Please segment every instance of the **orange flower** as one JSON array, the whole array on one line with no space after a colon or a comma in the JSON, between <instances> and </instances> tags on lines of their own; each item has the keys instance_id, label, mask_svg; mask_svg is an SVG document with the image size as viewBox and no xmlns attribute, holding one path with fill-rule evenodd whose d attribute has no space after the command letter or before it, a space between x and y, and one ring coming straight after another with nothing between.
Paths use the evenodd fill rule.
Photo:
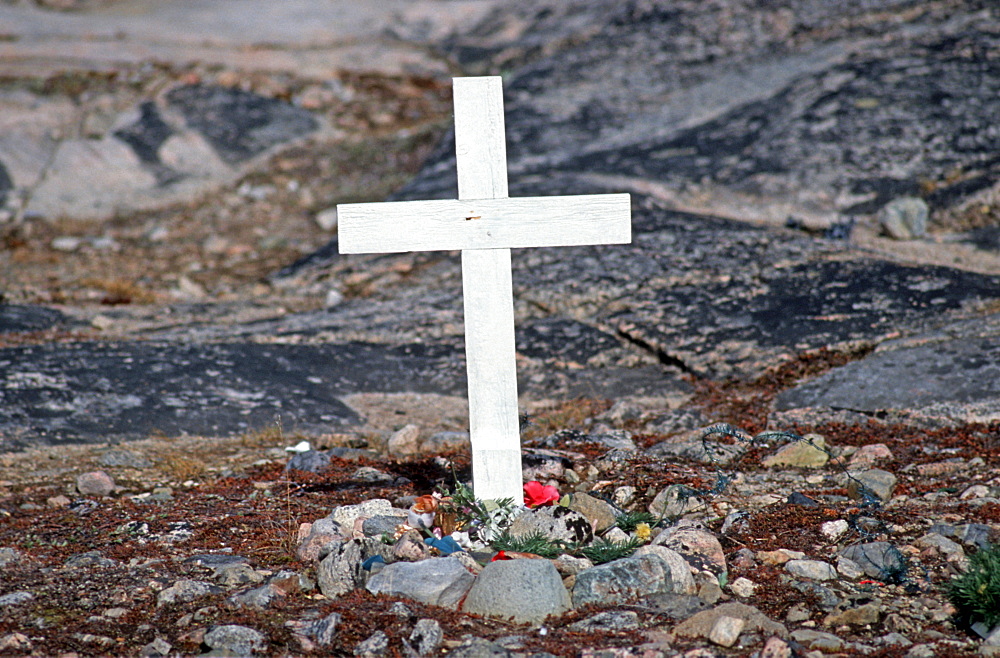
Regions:
<instances>
[{"instance_id":1,"label":"orange flower","mask_svg":"<svg viewBox=\"0 0 1000 658\"><path fill-rule=\"evenodd\" d=\"M553 486L546 486L537 481L531 481L524 484L524 503L528 508L550 505L559 500L560 496L558 490Z\"/></svg>"}]
</instances>

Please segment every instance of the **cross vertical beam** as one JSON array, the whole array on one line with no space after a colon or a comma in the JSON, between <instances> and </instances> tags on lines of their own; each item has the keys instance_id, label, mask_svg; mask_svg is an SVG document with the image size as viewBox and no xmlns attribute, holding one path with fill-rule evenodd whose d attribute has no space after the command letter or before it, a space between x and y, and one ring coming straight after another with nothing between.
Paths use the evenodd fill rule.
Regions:
<instances>
[{"instance_id":1,"label":"cross vertical beam","mask_svg":"<svg viewBox=\"0 0 1000 658\"><path fill-rule=\"evenodd\" d=\"M462 250L463 293L474 491L479 499L513 498L519 504L522 498L521 452L518 414L513 303L510 248ZM508 194L501 78L496 77L454 79L455 131L459 200L507 198Z\"/></svg>"},{"instance_id":2,"label":"cross vertical beam","mask_svg":"<svg viewBox=\"0 0 1000 658\"><path fill-rule=\"evenodd\" d=\"M514 247L570 246L629 243L631 239L629 194L612 194L508 198L501 78L454 78L455 127L459 199L350 204L339 204L338 240L340 253L388 253L424 250L461 250L474 492L479 499L522 498L522 480L510 249Z\"/></svg>"}]
</instances>

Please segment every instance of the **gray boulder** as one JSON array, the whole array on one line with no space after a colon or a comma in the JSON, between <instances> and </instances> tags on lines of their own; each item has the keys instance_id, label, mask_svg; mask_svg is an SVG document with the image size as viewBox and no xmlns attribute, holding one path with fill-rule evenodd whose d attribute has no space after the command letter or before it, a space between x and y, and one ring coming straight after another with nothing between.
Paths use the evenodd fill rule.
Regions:
<instances>
[{"instance_id":1,"label":"gray boulder","mask_svg":"<svg viewBox=\"0 0 1000 658\"><path fill-rule=\"evenodd\" d=\"M329 598L336 598L364 584L366 574L362 567L363 562L370 557L378 555L387 561L392 559L391 547L387 546L376 539L360 538L347 541L335 541L328 547L329 551L319 564L317 571L317 583L323 595Z\"/></svg>"},{"instance_id":2,"label":"gray boulder","mask_svg":"<svg viewBox=\"0 0 1000 658\"><path fill-rule=\"evenodd\" d=\"M232 655L239 655L246 656L265 650L267 643L267 637L254 629L239 625L221 625L213 627L206 632L203 641L205 645L214 650L231 652Z\"/></svg>"},{"instance_id":3,"label":"gray boulder","mask_svg":"<svg viewBox=\"0 0 1000 658\"><path fill-rule=\"evenodd\" d=\"M408 598L424 603L455 609L472 586L476 578L464 567L459 559L451 557L425 559L419 562L399 562L387 565L370 578L367 584L367 589L374 594L383 594Z\"/></svg>"},{"instance_id":4,"label":"gray boulder","mask_svg":"<svg viewBox=\"0 0 1000 658\"><path fill-rule=\"evenodd\" d=\"M519 538L538 533L549 539L562 541L570 543L588 543L593 540L594 533L592 523L582 514L562 506L554 506L540 507L520 515L514 520L509 529L511 536Z\"/></svg>"},{"instance_id":5,"label":"gray boulder","mask_svg":"<svg viewBox=\"0 0 1000 658\"><path fill-rule=\"evenodd\" d=\"M572 590L572 601L574 608L593 603L608 605L625 602L650 595L673 593L676 589L670 565L658 556L648 554L642 556L626 558L593 567L578 574Z\"/></svg>"},{"instance_id":6,"label":"gray boulder","mask_svg":"<svg viewBox=\"0 0 1000 658\"><path fill-rule=\"evenodd\" d=\"M555 566L547 559L520 559L491 562L483 569L469 591L462 608L463 612L512 620L518 623L541 624L548 616L561 614L570 609L570 597Z\"/></svg>"}]
</instances>

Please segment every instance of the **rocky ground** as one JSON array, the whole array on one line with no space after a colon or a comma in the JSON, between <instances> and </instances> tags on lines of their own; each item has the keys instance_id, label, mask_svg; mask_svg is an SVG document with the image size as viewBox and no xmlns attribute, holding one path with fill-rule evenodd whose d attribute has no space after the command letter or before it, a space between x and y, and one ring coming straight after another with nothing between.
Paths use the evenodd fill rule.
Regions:
<instances>
[{"instance_id":1,"label":"rocky ground","mask_svg":"<svg viewBox=\"0 0 1000 658\"><path fill-rule=\"evenodd\" d=\"M0 2L0 270L0 655L642 655L973 655L997 650L957 616L946 586L1000 530L1000 326L996 129L1000 19L989 3L897 0L877 10L854 2L720 3L414 1L409 3L288 3L284 14L261 2L252 29L211 3L122 2ZM337 257L335 203L454 195L449 74L504 74L512 195L631 191L634 241L629 247L517 251L514 272L526 478L555 486L592 532L643 546L612 569L590 566L575 545L566 557L491 563L492 549L448 559L395 532L415 498L469 479L459 268L452 253ZM652 512L649 535L629 527L625 513ZM488 564L482 589L513 593L484 601L470 577ZM315 447L288 470L289 448L304 439ZM360 568L375 553L402 566ZM741 429L708 434L720 422Z\"/></svg>"}]
</instances>

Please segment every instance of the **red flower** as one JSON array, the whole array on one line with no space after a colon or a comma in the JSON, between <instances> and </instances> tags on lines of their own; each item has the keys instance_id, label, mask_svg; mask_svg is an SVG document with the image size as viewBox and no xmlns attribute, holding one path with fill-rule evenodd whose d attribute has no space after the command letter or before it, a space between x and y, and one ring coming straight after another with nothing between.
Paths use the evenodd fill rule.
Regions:
<instances>
[{"instance_id":1,"label":"red flower","mask_svg":"<svg viewBox=\"0 0 1000 658\"><path fill-rule=\"evenodd\" d=\"M501 549L491 560L491 562L496 561L511 560L512 558L506 555L506 553Z\"/></svg>"},{"instance_id":2,"label":"red flower","mask_svg":"<svg viewBox=\"0 0 1000 658\"><path fill-rule=\"evenodd\" d=\"M524 484L524 503L528 508L550 505L559 500L560 496L556 487L543 485L537 481L531 481Z\"/></svg>"}]
</instances>

